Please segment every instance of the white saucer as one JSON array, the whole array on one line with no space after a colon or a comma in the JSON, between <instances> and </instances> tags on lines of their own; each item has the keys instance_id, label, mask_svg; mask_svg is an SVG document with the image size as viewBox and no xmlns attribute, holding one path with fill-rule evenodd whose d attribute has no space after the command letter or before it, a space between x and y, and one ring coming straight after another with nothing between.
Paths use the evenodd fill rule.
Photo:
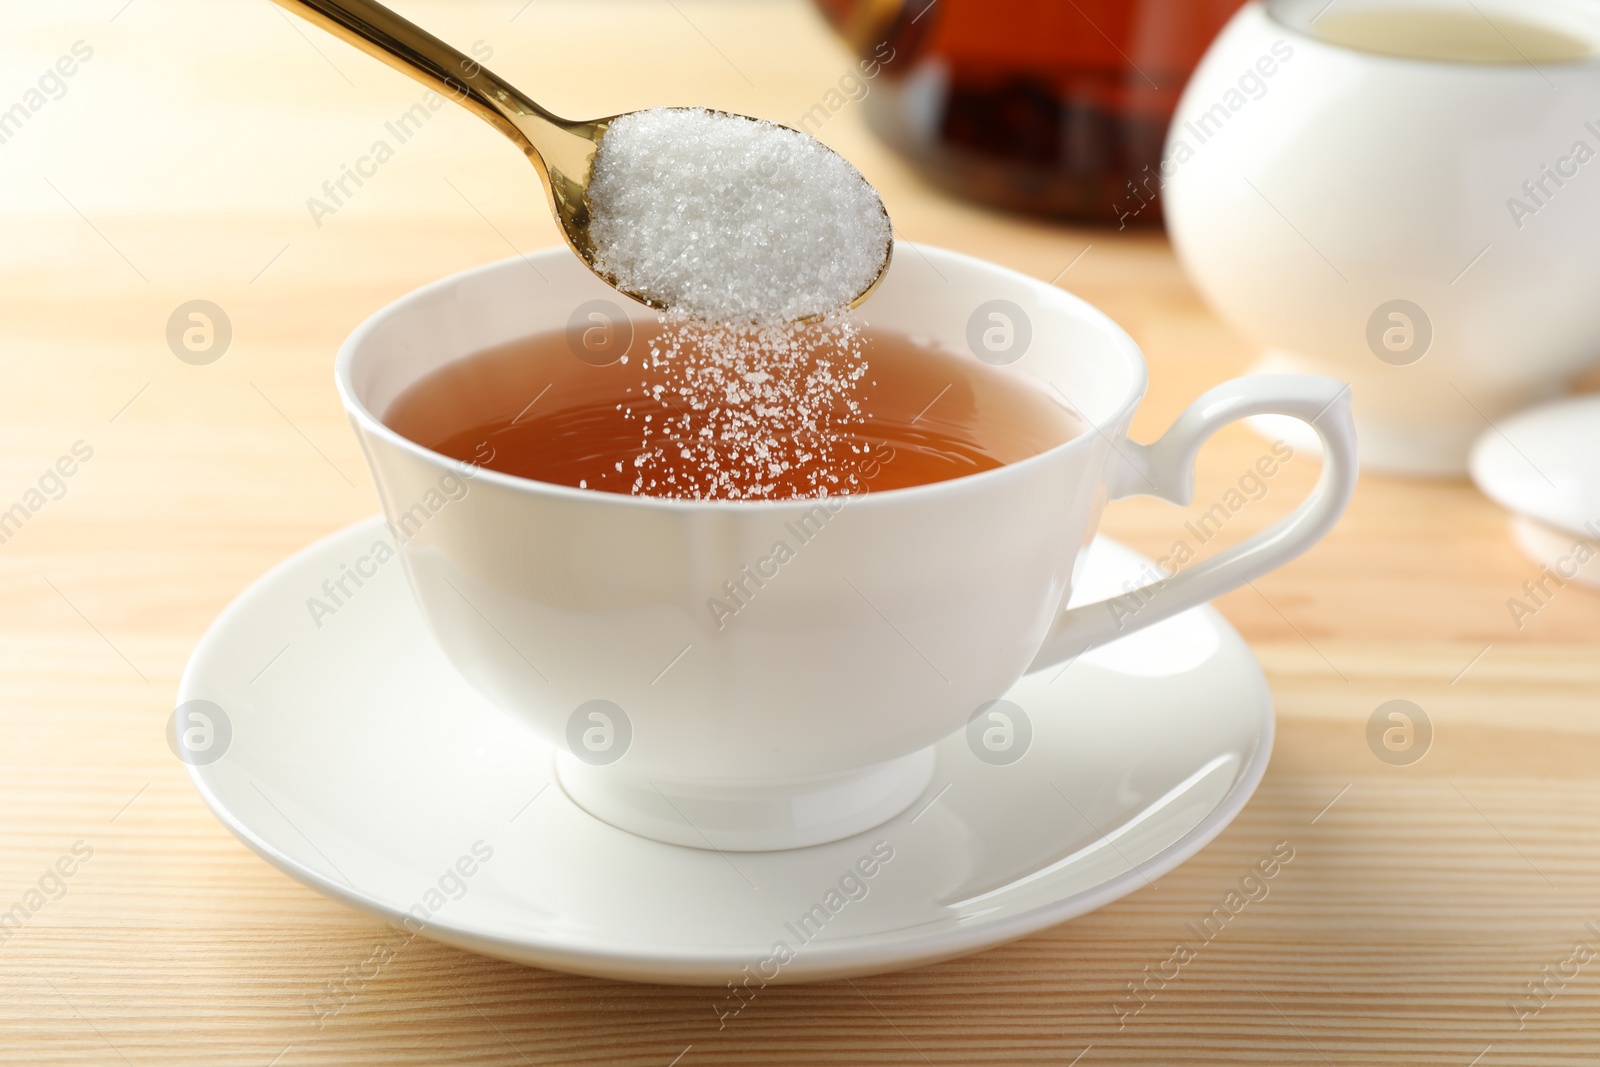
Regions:
<instances>
[{"instance_id":1,"label":"white saucer","mask_svg":"<svg viewBox=\"0 0 1600 1067\"><path fill-rule=\"evenodd\" d=\"M1239 636L1210 608L1192 610L1087 655L1066 669L1028 676L1007 695L1032 725L1025 755L1007 766L981 760L963 732L941 742L933 785L906 812L868 833L836 843L783 852L728 853L662 844L615 829L579 809L552 780L552 749L491 705L454 672L423 627L398 561L385 564L318 629L305 602L388 531L373 517L315 544L271 571L230 605L201 640L182 681L178 702L208 700L221 709L206 749L188 755L194 784L220 820L261 856L310 887L388 921L410 920L407 930L484 954L565 971L638 981L705 984L806 981L879 972L975 952L1081 915L1146 885L1199 850L1238 814L1264 773L1274 732L1270 695L1258 666ZM1102 538L1091 549L1078 597L1103 598L1148 565L1130 550Z\"/></svg>"},{"instance_id":2,"label":"white saucer","mask_svg":"<svg viewBox=\"0 0 1600 1067\"><path fill-rule=\"evenodd\" d=\"M1529 409L1503 421L1494 429L1486 430L1474 446L1471 459L1472 478L1486 495L1512 512L1569 533L1600 540L1600 395L1583 395Z\"/></svg>"}]
</instances>

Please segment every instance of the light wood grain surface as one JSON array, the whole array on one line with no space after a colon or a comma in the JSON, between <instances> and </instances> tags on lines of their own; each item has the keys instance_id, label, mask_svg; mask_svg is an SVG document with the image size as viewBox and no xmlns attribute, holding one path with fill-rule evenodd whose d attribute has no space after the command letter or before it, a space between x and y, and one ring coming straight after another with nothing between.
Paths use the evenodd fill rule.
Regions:
<instances>
[{"instance_id":1,"label":"light wood grain surface","mask_svg":"<svg viewBox=\"0 0 1600 1067\"><path fill-rule=\"evenodd\" d=\"M1310 555L1218 603L1265 665L1278 706L1279 741L1263 786L1236 823L1187 865L1113 906L1026 940L960 961L853 982L771 990L720 1032L706 991L633 986L525 969L418 940L321 1030L308 999L368 951L379 925L298 885L250 854L211 817L162 739L180 671L201 632L238 591L285 555L377 508L331 382L330 359L344 334L380 304L441 275L557 240L530 168L497 135L464 112L440 111L335 215L316 225L305 204L422 95L422 88L258 0L6 0L0 45L0 111L21 100L77 41L93 51L0 147L0 509L10 507L80 440L93 456L0 547L0 911L19 901L76 842L93 853L19 932L0 943L0 1062L24 1064L592 1064L831 1063L1579 1064L1600 1062L1600 961L1567 963L1600 912L1600 595L1571 586L1518 629L1505 604L1538 569L1512 547L1503 515L1466 484L1365 476L1346 520ZM591 116L664 103L700 103L792 121L836 83L852 62L803 3L687 0L399 0L398 8L454 42L492 47L493 66L562 113ZM1041 225L958 204L933 192L870 138L853 104L821 130L883 190L902 237L972 252L1041 278L1072 288L1119 320L1148 351L1154 382L1136 434L1152 437L1198 392L1250 365L1251 347L1203 308L1161 237ZM1122 1027L1111 1006L1278 840L1297 853L1270 891ZM1395 697L1423 706L1437 735L1425 760L1393 768L1369 751L1364 729L1375 707ZM180 363L164 341L172 309L197 297L224 307L235 335L225 358L205 367ZM1152 555L1166 550L1191 514L1147 500L1114 506L1106 530ZM1197 512L1216 500L1268 446L1236 426L1204 452ZM1286 514L1315 478L1316 461L1297 456L1227 528L1230 540ZM1532 983L1564 969L1521 1025L1511 1007Z\"/></svg>"}]
</instances>

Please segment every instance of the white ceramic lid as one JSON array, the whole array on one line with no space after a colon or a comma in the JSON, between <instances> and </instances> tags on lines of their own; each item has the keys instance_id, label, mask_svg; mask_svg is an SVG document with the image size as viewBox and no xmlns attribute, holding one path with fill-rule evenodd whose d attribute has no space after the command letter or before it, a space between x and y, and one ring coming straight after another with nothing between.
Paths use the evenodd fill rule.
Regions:
<instances>
[{"instance_id":1,"label":"white ceramic lid","mask_svg":"<svg viewBox=\"0 0 1600 1067\"><path fill-rule=\"evenodd\" d=\"M1600 393L1569 398L1521 412L1485 431L1474 446L1470 468L1473 479L1484 493L1509 510L1572 533L1600 540L1600 516Z\"/></svg>"}]
</instances>

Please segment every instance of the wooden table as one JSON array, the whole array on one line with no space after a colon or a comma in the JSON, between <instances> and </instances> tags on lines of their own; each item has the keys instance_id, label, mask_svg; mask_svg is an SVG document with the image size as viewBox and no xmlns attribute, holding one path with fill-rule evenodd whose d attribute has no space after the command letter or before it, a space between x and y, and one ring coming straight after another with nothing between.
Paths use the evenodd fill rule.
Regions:
<instances>
[{"instance_id":1,"label":"wooden table","mask_svg":"<svg viewBox=\"0 0 1600 1067\"><path fill-rule=\"evenodd\" d=\"M705 990L633 986L530 970L419 940L324 1029L314 1027L308 998L368 949L378 925L286 878L248 852L207 811L162 739L181 668L205 627L243 586L289 553L377 508L331 383L330 359L344 333L382 303L443 274L556 240L528 166L489 129L456 110L439 111L320 226L306 204L423 95L414 83L255 0L83 0L8 10L0 109L22 100L30 114L0 147L2 360L0 509L11 506L80 440L93 455L1 545L0 911L19 901L62 856L75 872L0 949L0 1061L31 1064L594 1063L1009 1063L1580 1064L1600 1061L1600 961L1567 962L1600 923L1600 595L1568 587L1519 629L1505 603L1538 571L1511 546L1504 516L1466 484L1366 476L1342 526L1309 556L1218 603L1264 663L1279 707L1278 749L1260 791L1231 829L1178 871L1100 912L988 953L907 973L766 992L759 1006L719 1033ZM588 115L692 101L792 121L838 83L851 61L804 4L702 0L405 0L397 6L450 40L493 50L493 65L562 113ZM932 191L869 137L852 103L820 131L882 188L902 236L975 253L1039 277L1067 286L1110 312L1148 351L1154 384L1136 431L1148 439L1202 388L1246 369L1253 351L1202 307L1162 238L1036 224L956 203ZM1121 1029L1112 1006L1277 841L1297 851L1271 891ZM1204 452L1198 506L1188 513L1146 500L1113 507L1107 532L1156 555L1251 466L1267 444L1233 427ZM1375 707L1398 697L1424 707L1436 734L1425 760L1400 768L1379 760L1364 737ZM164 337L172 310L191 298L215 301L232 321L231 348L210 366L179 362ZM1288 511L1316 476L1316 460L1300 455L1226 528L1226 540L1257 531ZM35 99L25 92L80 40L87 57ZM1527 984L1563 970L1536 1002Z\"/></svg>"}]
</instances>

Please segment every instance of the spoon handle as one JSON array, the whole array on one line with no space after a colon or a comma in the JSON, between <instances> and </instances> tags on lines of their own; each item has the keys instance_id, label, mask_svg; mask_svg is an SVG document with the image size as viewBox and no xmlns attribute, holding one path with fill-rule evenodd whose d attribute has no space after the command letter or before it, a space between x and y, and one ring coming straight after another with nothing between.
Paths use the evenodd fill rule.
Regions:
<instances>
[{"instance_id":1,"label":"spoon handle","mask_svg":"<svg viewBox=\"0 0 1600 1067\"><path fill-rule=\"evenodd\" d=\"M274 0L279 6L313 23L464 106L500 130L537 161L553 163L575 131L586 125L562 119L545 109L479 63L374 0Z\"/></svg>"}]
</instances>

